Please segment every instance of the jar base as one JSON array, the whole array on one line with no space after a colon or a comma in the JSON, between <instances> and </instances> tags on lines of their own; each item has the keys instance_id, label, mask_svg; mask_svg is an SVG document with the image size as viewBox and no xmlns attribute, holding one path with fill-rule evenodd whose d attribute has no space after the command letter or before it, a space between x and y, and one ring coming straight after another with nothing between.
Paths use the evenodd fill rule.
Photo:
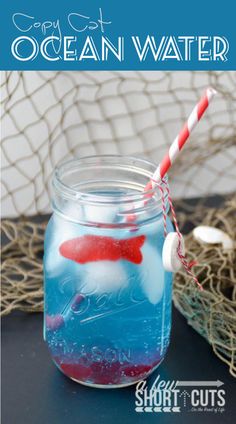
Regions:
<instances>
[{"instance_id":1,"label":"jar base","mask_svg":"<svg viewBox=\"0 0 236 424\"><path fill-rule=\"evenodd\" d=\"M129 383L119 384L109 384L105 385L93 383L89 383L70 377L67 375L63 373L67 377L73 381L84 386L90 387L90 388L109 389L115 389L128 387L134 385L135 385L140 381L145 380L154 372L155 372L162 362L164 358L162 358L158 364L151 370L147 373L145 377L140 379L140 378L136 380Z\"/></svg>"}]
</instances>

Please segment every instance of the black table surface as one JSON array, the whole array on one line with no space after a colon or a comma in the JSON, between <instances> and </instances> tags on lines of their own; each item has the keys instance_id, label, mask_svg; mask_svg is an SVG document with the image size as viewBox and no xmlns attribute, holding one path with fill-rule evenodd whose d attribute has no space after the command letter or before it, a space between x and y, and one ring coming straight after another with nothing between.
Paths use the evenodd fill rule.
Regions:
<instances>
[{"instance_id":1,"label":"black table surface","mask_svg":"<svg viewBox=\"0 0 236 424\"><path fill-rule=\"evenodd\" d=\"M220 380L225 384L221 387L227 392L225 396L226 402L223 412L192 412L186 408L179 413L170 412L154 413L141 413L135 412L135 386L119 389L106 390L90 388L77 384L60 373L52 362L46 345L43 340L42 331L43 315L17 312L2 318L2 424L9 424L46 424L111 423L112 419L116 423L176 423L210 423L218 424L235 422L236 414L236 386L235 381L228 371L228 367L216 357L208 343L189 326L186 321L177 310L173 307L173 322L171 343L165 359L149 380L154 380L158 373L163 380L206 381Z\"/></svg>"}]
</instances>

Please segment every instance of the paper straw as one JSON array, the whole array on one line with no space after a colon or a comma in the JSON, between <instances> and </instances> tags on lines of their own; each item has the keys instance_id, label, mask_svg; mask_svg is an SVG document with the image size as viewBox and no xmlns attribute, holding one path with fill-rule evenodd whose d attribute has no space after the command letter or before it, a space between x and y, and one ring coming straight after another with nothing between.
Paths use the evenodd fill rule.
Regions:
<instances>
[{"instance_id":1,"label":"paper straw","mask_svg":"<svg viewBox=\"0 0 236 424\"><path fill-rule=\"evenodd\" d=\"M218 92L214 89L209 87L198 103L196 105L190 115L187 121L184 125L179 133L174 140L170 147L168 151L157 168L152 177L145 187L144 191L147 191L154 187L155 183L159 184L170 168L179 154L189 137L191 133L207 109L212 99ZM125 218L127 222L131 223L137 219L134 213L129 215Z\"/></svg>"},{"instance_id":2,"label":"paper straw","mask_svg":"<svg viewBox=\"0 0 236 424\"><path fill-rule=\"evenodd\" d=\"M191 133L207 109L210 102L217 92L213 88L209 87L206 91L189 116L188 120L184 125L179 133L171 145L168 151L157 168L153 175L152 180L160 182L165 175L173 164L178 155L188 139ZM150 189L150 183L148 183L145 189Z\"/></svg>"}]
</instances>

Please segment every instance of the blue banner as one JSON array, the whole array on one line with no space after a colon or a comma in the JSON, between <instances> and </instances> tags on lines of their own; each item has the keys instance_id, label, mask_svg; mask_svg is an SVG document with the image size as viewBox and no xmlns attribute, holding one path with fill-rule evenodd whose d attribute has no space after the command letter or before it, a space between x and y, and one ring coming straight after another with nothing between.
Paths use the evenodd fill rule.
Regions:
<instances>
[{"instance_id":1,"label":"blue banner","mask_svg":"<svg viewBox=\"0 0 236 424\"><path fill-rule=\"evenodd\" d=\"M53 2L44 0L37 2L22 0L3 1L1 8L0 47L0 61L2 70L232 70L236 69L236 37L235 26L236 4L233 0L220 3L209 1L190 2L185 0L164 2L156 0L136 1L87 0L75 1L70 0Z\"/></svg>"}]
</instances>

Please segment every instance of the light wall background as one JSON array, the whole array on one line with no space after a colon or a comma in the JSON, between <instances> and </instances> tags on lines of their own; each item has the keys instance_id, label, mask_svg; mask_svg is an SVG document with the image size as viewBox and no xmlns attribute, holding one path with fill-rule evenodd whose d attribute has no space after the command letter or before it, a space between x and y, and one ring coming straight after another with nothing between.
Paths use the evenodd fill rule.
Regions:
<instances>
[{"instance_id":1,"label":"light wall background","mask_svg":"<svg viewBox=\"0 0 236 424\"><path fill-rule=\"evenodd\" d=\"M53 168L60 161L72 157L99 154L118 154L142 156L158 163L202 93L207 86L212 85L218 90L218 95L208 110L206 115L192 135L190 142L170 173L170 181L173 197L196 197L235 191L236 187L236 72L38 72L1 72L1 116L2 216L32 215L38 212L43 213L50 211L50 181Z\"/></svg>"}]
</instances>

